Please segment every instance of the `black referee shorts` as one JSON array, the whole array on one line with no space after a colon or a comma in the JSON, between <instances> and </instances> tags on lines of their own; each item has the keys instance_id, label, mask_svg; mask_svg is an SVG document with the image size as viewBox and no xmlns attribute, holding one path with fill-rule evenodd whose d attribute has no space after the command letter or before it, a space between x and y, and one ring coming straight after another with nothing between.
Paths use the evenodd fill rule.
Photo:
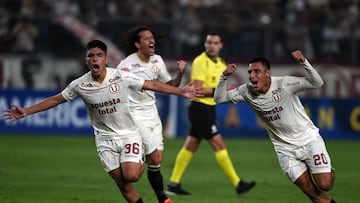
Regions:
<instances>
[{"instance_id":1,"label":"black referee shorts","mask_svg":"<svg viewBox=\"0 0 360 203\"><path fill-rule=\"evenodd\" d=\"M190 130L189 135L194 137L208 139L212 138L214 136L219 133L218 127L218 123L216 119L216 115L215 106L212 106L204 104L199 102L191 101L191 102L188 109L188 115L190 123Z\"/></svg>"}]
</instances>

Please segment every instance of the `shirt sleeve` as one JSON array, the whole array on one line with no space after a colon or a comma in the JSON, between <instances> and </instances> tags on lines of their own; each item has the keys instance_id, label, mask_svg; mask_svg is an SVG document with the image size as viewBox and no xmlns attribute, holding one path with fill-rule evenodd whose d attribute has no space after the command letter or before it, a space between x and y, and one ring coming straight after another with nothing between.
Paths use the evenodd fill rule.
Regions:
<instances>
[{"instance_id":1,"label":"shirt sleeve","mask_svg":"<svg viewBox=\"0 0 360 203\"><path fill-rule=\"evenodd\" d=\"M138 91L142 90L142 88L144 84L145 80L128 71L123 70L119 69L118 70L119 72L124 81L127 85L130 88Z\"/></svg>"},{"instance_id":2,"label":"shirt sleeve","mask_svg":"<svg viewBox=\"0 0 360 203\"><path fill-rule=\"evenodd\" d=\"M245 100L245 97L244 97L249 90L248 89L247 84L244 84L234 89L228 91L228 96L229 100L233 103L237 103L241 102Z\"/></svg>"},{"instance_id":3,"label":"shirt sleeve","mask_svg":"<svg viewBox=\"0 0 360 203\"><path fill-rule=\"evenodd\" d=\"M309 62L310 61L306 60L305 61L303 64L304 69L305 67L306 75L305 79L304 88L310 89L308 88L318 88L322 86L324 82L323 81L321 77L317 71L312 66Z\"/></svg>"},{"instance_id":4,"label":"shirt sleeve","mask_svg":"<svg viewBox=\"0 0 360 203\"><path fill-rule=\"evenodd\" d=\"M117 65L116 69L121 69L121 67L125 67L125 60L121 60L119 64Z\"/></svg>"},{"instance_id":5,"label":"shirt sleeve","mask_svg":"<svg viewBox=\"0 0 360 203\"><path fill-rule=\"evenodd\" d=\"M227 91L227 77L222 75L221 76L219 82L216 88L215 87L214 96L214 101L217 103L225 103L229 102L229 99Z\"/></svg>"},{"instance_id":6,"label":"shirt sleeve","mask_svg":"<svg viewBox=\"0 0 360 203\"><path fill-rule=\"evenodd\" d=\"M199 60L201 59L197 58L193 61L192 65L191 74L191 80L194 80L205 81L205 79L206 75L204 73L207 71L205 70L206 66L204 62L204 60Z\"/></svg>"},{"instance_id":7,"label":"shirt sleeve","mask_svg":"<svg viewBox=\"0 0 360 203\"><path fill-rule=\"evenodd\" d=\"M74 100L77 96L78 97L77 89L78 85L76 84L78 84L78 80L75 80L73 81L69 84L68 85L61 93L62 95L65 99L65 100L70 101Z\"/></svg>"},{"instance_id":8,"label":"shirt sleeve","mask_svg":"<svg viewBox=\"0 0 360 203\"><path fill-rule=\"evenodd\" d=\"M319 88L323 85L323 81L321 77L317 71L312 66L307 59L305 61L302 65L305 70L305 77L285 76L284 81L284 86L289 92L296 93L309 89L312 89Z\"/></svg>"},{"instance_id":9,"label":"shirt sleeve","mask_svg":"<svg viewBox=\"0 0 360 203\"><path fill-rule=\"evenodd\" d=\"M214 99L216 103L238 103L244 101L245 99L244 94L245 96L248 91L248 89L247 84L244 84L234 89L228 90L227 89L227 77L222 75L221 76L219 82L214 92Z\"/></svg>"}]
</instances>

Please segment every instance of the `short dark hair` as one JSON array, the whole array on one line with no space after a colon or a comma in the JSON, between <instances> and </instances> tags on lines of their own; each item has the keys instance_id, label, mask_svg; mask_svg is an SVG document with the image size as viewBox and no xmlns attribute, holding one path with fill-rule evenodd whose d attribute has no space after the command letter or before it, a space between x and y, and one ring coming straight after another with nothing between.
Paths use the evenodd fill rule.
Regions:
<instances>
[{"instance_id":1,"label":"short dark hair","mask_svg":"<svg viewBox=\"0 0 360 203\"><path fill-rule=\"evenodd\" d=\"M219 32L215 31L211 31L207 33L205 37L206 40L207 36L219 36L219 37L222 42L222 36Z\"/></svg>"},{"instance_id":2,"label":"short dark hair","mask_svg":"<svg viewBox=\"0 0 360 203\"><path fill-rule=\"evenodd\" d=\"M125 32L122 37L121 44L125 51L126 55L133 54L131 53L137 52L137 47L134 45L135 43L140 41L140 32L148 30L149 31L155 36L154 32L153 31L150 27L143 25L139 25L141 26L137 26Z\"/></svg>"},{"instance_id":3,"label":"short dark hair","mask_svg":"<svg viewBox=\"0 0 360 203\"><path fill-rule=\"evenodd\" d=\"M105 52L106 55L107 51L107 47L105 43L100 40L92 40L88 42L86 46L86 51L90 50L92 48L99 48Z\"/></svg>"},{"instance_id":4,"label":"short dark hair","mask_svg":"<svg viewBox=\"0 0 360 203\"><path fill-rule=\"evenodd\" d=\"M208 35L212 35L210 36L217 35L221 37L221 34L219 32L215 31L211 31L206 34Z\"/></svg>"},{"instance_id":5,"label":"short dark hair","mask_svg":"<svg viewBox=\"0 0 360 203\"><path fill-rule=\"evenodd\" d=\"M257 63L258 62L262 64L262 65L268 69L270 69L270 64L268 60L264 58L260 58L260 57L258 58L254 58L250 60L249 64L253 63Z\"/></svg>"}]
</instances>

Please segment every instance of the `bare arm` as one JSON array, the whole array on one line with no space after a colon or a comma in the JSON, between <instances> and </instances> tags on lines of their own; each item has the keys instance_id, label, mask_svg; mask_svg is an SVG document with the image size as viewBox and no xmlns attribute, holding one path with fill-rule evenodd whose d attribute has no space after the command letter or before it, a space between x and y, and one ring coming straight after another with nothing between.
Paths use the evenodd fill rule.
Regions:
<instances>
[{"instance_id":1,"label":"bare arm","mask_svg":"<svg viewBox=\"0 0 360 203\"><path fill-rule=\"evenodd\" d=\"M13 122L17 120L21 119L28 115L29 115L43 111L45 111L51 108L55 107L60 104L66 102L66 101L63 96L59 93L59 94L49 97L42 101L32 106L26 108L22 108L16 105L12 105L12 108L4 111L4 118Z\"/></svg>"},{"instance_id":2,"label":"bare arm","mask_svg":"<svg viewBox=\"0 0 360 203\"><path fill-rule=\"evenodd\" d=\"M202 92L203 97L213 97L214 95L214 93L215 89L213 88L203 88L203 81L199 80L194 80L193 82L193 86L198 89L201 89L201 94Z\"/></svg>"},{"instance_id":3,"label":"bare arm","mask_svg":"<svg viewBox=\"0 0 360 203\"><path fill-rule=\"evenodd\" d=\"M183 60L179 60L181 61L177 61L177 68L178 72L176 76L176 77L171 80L167 82L167 84L178 87L180 85L186 66L186 62Z\"/></svg>"},{"instance_id":4,"label":"bare arm","mask_svg":"<svg viewBox=\"0 0 360 203\"><path fill-rule=\"evenodd\" d=\"M155 80L145 80L143 87L143 89L151 90L162 93L169 94L177 95L192 99L202 95L195 89L196 88L191 87L192 83L190 83L184 86L184 88L180 88L172 86L168 84Z\"/></svg>"}]
</instances>

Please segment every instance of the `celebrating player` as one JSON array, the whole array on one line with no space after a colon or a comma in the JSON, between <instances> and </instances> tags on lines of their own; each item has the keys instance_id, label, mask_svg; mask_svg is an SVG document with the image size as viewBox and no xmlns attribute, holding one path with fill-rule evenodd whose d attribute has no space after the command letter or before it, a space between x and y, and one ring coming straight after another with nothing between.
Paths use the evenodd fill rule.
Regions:
<instances>
[{"instance_id":1,"label":"celebrating player","mask_svg":"<svg viewBox=\"0 0 360 203\"><path fill-rule=\"evenodd\" d=\"M137 181L141 177L143 170L143 156L142 141L138 128L135 123L129 110L129 89L142 90L151 90L169 94L180 95L189 98L193 98L197 95L195 89L188 86L182 89L154 80L144 80L124 70L110 68L106 67L107 57L107 47L101 40L92 40L87 44L86 49L85 63L91 71L74 80L59 94L49 97L42 101L30 107L24 108L14 105L12 109L5 110L4 118L13 121L23 118L29 115L50 109L59 105L65 102L73 100L79 96L83 99L94 131L96 144L98 155L105 171L114 179L123 196L128 202L135 203L139 203L143 202L139 194L131 183Z\"/></svg>"},{"instance_id":2,"label":"celebrating player","mask_svg":"<svg viewBox=\"0 0 360 203\"><path fill-rule=\"evenodd\" d=\"M270 63L265 58L255 58L250 61L248 71L250 82L242 85L232 90L227 90L227 79L236 69L236 64L229 64L221 76L220 81L215 91L214 98L217 103L236 103L244 101L248 103L265 125L270 139L274 146L281 168L291 181L297 185L313 202L320 203L332 203L336 201L322 191L329 191L333 186L335 175L334 171L331 166L331 161L323 139L319 133L319 129L315 126L305 111L297 94L302 91L315 88L319 88L323 85L323 81L318 73L304 56L301 51L297 50L291 53L295 60L301 64L305 70L307 76L303 77L286 76L280 77L271 76Z\"/></svg>"},{"instance_id":3,"label":"celebrating player","mask_svg":"<svg viewBox=\"0 0 360 203\"><path fill-rule=\"evenodd\" d=\"M171 200L165 195L164 191L163 178L160 171L160 168L163 157L164 144L163 141L163 130L162 125L156 105L155 93L152 91L139 91L133 90L129 92L130 110L136 123L138 126L145 146L146 162L148 164L147 171L148 179L158 199L158 203L171 203ZM155 53L155 47L156 41L153 31L148 26L138 26L131 29L125 33L123 43L128 55L118 66L118 68L126 68L139 77L148 80L158 80L174 86L179 86L186 66L186 62L182 60L178 61L178 69L179 71L176 77L172 79L161 56Z\"/></svg>"}]
</instances>

